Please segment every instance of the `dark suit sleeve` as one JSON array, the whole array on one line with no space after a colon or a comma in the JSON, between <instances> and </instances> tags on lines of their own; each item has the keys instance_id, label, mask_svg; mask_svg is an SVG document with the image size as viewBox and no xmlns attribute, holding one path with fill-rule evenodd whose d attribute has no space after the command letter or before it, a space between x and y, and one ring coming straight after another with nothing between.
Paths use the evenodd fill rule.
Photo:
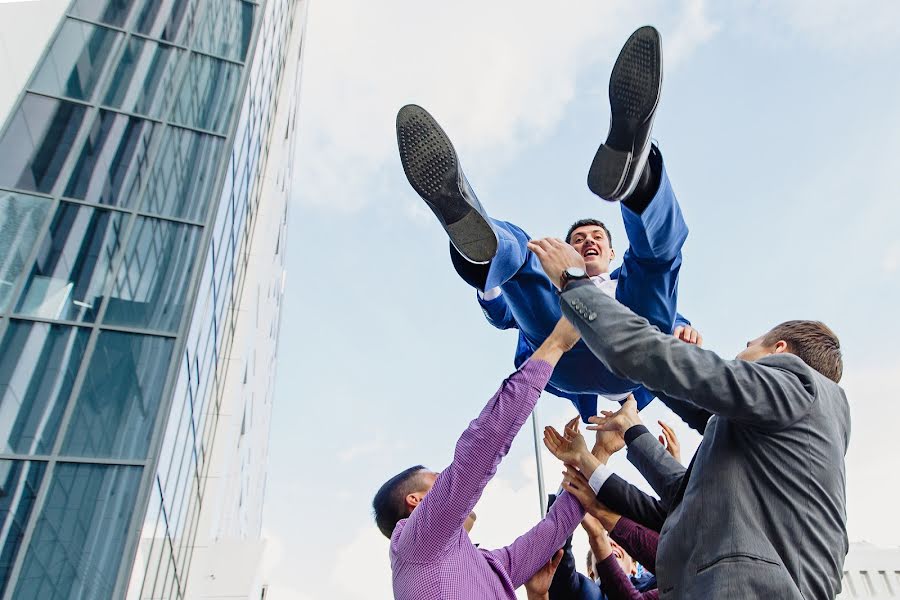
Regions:
<instances>
[{"instance_id":1,"label":"dark suit sleeve","mask_svg":"<svg viewBox=\"0 0 900 600\"><path fill-rule=\"evenodd\" d=\"M563 548L564 554L549 588L549 600L600 600L602 596L599 588L595 582L578 572L576 568L576 561L572 549L570 536Z\"/></svg>"},{"instance_id":2,"label":"dark suit sleeve","mask_svg":"<svg viewBox=\"0 0 900 600\"><path fill-rule=\"evenodd\" d=\"M616 375L642 384L652 391L690 402L715 414L762 429L782 429L794 423L808 413L816 397L816 386L812 371L799 357L791 354L772 355L754 362L739 360L725 360L712 352L661 333L644 319L588 282L585 286L574 281L561 295L561 308L564 315L573 323L592 352Z\"/></svg>"},{"instance_id":3,"label":"dark suit sleeve","mask_svg":"<svg viewBox=\"0 0 900 600\"><path fill-rule=\"evenodd\" d=\"M659 532L668 513L661 501L647 494L613 473L602 485L597 495L598 500L611 510L629 519L654 531Z\"/></svg>"}]
</instances>

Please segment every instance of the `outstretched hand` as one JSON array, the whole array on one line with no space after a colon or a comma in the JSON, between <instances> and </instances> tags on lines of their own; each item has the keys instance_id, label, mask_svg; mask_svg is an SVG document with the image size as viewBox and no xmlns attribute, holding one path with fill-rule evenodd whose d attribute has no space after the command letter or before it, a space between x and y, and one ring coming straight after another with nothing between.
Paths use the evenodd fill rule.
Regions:
<instances>
[{"instance_id":1,"label":"outstretched hand","mask_svg":"<svg viewBox=\"0 0 900 600\"><path fill-rule=\"evenodd\" d=\"M563 241L556 238L543 238L529 241L528 247L538 258L545 273L553 284L558 288L562 288L561 279L562 273L569 267L585 268L584 258L571 246Z\"/></svg>"},{"instance_id":2,"label":"outstretched hand","mask_svg":"<svg viewBox=\"0 0 900 600\"><path fill-rule=\"evenodd\" d=\"M685 324L685 326L677 326L673 332L673 336L684 342L702 347L703 343L703 338L699 331L691 326Z\"/></svg>"},{"instance_id":3,"label":"outstretched hand","mask_svg":"<svg viewBox=\"0 0 900 600\"><path fill-rule=\"evenodd\" d=\"M658 422L662 429L663 434L659 436L659 441L676 461L681 462L680 448L680 444L673 428L660 420Z\"/></svg>"},{"instance_id":4,"label":"outstretched hand","mask_svg":"<svg viewBox=\"0 0 900 600\"><path fill-rule=\"evenodd\" d=\"M586 455L589 454L585 440L579 429L579 417L576 416L566 424L563 436L551 426L544 427L544 443L547 448L556 458L565 463L576 465L580 464Z\"/></svg>"},{"instance_id":5,"label":"outstretched hand","mask_svg":"<svg viewBox=\"0 0 900 600\"><path fill-rule=\"evenodd\" d=\"M642 424L638 413L636 400L633 395L629 395L618 411L614 412L605 410L600 411L603 416L595 416L588 419L591 424L587 426L587 430L599 431L616 432L622 435L632 426Z\"/></svg>"},{"instance_id":6,"label":"outstretched hand","mask_svg":"<svg viewBox=\"0 0 900 600\"><path fill-rule=\"evenodd\" d=\"M563 557L563 550L559 549L544 566L539 569L525 584L525 587L529 600L537 600L546 598L555 573Z\"/></svg>"}]
</instances>

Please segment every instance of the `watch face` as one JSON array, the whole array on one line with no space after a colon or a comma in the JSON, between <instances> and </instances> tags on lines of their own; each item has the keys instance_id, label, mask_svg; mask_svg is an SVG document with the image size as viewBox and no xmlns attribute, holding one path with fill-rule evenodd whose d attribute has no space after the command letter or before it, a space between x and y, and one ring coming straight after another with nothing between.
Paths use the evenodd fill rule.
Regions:
<instances>
[{"instance_id":1,"label":"watch face","mask_svg":"<svg viewBox=\"0 0 900 600\"><path fill-rule=\"evenodd\" d=\"M578 279L586 277L586 273L583 269L576 267L570 267L566 269L565 274L569 279Z\"/></svg>"}]
</instances>

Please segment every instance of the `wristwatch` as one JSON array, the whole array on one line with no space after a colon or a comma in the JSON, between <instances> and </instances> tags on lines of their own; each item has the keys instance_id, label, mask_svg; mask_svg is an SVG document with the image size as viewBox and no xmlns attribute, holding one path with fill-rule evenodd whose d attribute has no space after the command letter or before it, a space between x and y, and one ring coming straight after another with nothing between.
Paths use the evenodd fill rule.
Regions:
<instances>
[{"instance_id":1,"label":"wristwatch","mask_svg":"<svg viewBox=\"0 0 900 600\"><path fill-rule=\"evenodd\" d=\"M569 267L564 270L561 276L561 289L566 287L571 282L577 280L587 279L589 278L584 269L577 267Z\"/></svg>"}]
</instances>

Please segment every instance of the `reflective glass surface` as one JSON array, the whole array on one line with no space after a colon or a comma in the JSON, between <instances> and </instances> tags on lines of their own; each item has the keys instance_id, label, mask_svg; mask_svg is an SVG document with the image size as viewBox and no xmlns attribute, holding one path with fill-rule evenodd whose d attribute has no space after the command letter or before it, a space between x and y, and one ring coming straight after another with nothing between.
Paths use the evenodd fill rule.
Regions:
<instances>
[{"instance_id":1,"label":"reflective glass surface","mask_svg":"<svg viewBox=\"0 0 900 600\"><path fill-rule=\"evenodd\" d=\"M93 322L96 318L107 283L111 279L112 271L111 263L119 248L122 234L128 215L118 212L93 208L62 202L52 220L48 237L42 243L27 282L16 309L18 313L44 318Z\"/></svg>"},{"instance_id":2,"label":"reflective glass surface","mask_svg":"<svg viewBox=\"0 0 900 600\"><path fill-rule=\"evenodd\" d=\"M132 232L115 280L103 323L174 332L180 323L190 284L196 268L195 262L202 230L198 227L151 218L139 217Z\"/></svg>"},{"instance_id":3,"label":"reflective glass surface","mask_svg":"<svg viewBox=\"0 0 900 600\"><path fill-rule=\"evenodd\" d=\"M150 177L141 208L141 211L204 222L215 194L213 190L217 168L221 161L224 143L221 138L170 126L166 131L162 146Z\"/></svg>"},{"instance_id":4,"label":"reflective glass surface","mask_svg":"<svg viewBox=\"0 0 900 600\"><path fill-rule=\"evenodd\" d=\"M0 142L0 185L45 193L51 192L84 118L86 110L83 106L27 93L17 111L9 117L8 127Z\"/></svg>"},{"instance_id":5,"label":"reflective glass surface","mask_svg":"<svg viewBox=\"0 0 900 600\"><path fill-rule=\"evenodd\" d=\"M0 301L0 311L6 310L18 278L23 271L34 247L43 232L43 226L54 202L45 198L9 192L0 190Z\"/></svg>"},{"instance_id":6,"label":"reflective glass surface","mask_svg":"<svg viewBox=\"0 0 900 600\"><path fill-rule=\"evenodd\" d=\"M121 110L148 115L155 118L162 118L174 92L173 78L177 68L179 57L183 52L167 45L132 37L128 42L120 58L104 99L104 104Z\"/></svg>"},{"instance_id":7,"label":"reflective glass surface","mask_svg":"<svg viewBox=\"0 0 900 600\"><path fill-rule=\"evenodd\" d=\"M67 19L37 71L31 84L32 89L46 93L74 98L80 100L90 100L115 45L124 36L119 32L103 27L88 24L77 20Z\"/></svg>"},{"instance_id":8,"label":"reflective glass surface","mask_svg":"<svg viewBox=\"0 0 900 600\"><path fill-rule=\"evenodd\" d=\"M0 451L11 453L34 454L49 454L51 450L75 379L90 336L89 329L12 320L0 341Z\"/></svg>"},{"instance_id":9,"label":"reflective glass surface","mask_svg":"<svg viewBox=\"0 0 900 600\"><path fill-rule=\"evenodd\" d=\"M254 5L248 3L241 0L209 0L206 4L206 10L194 44L197 49L212 54L239 61L243 61L246 56L253 30Z\"/></svg>"},{"instance_id":10,"label":"reflective glass surface","mask_svg":"<svg viewBox=\"0 0 900 600\"><path fill-rule=\"evenodd\" d=\"M197 4L197 0L145 0L144 5L137 19L136 28L139 33L154 38L179 44L185 44L193 29Z\"/></svg>"},{"instance_id":11,"label":"reflective glass surface","mask_svg":"<svg viewBox=\"0 0 900 600\"><path fill-rule=\"evenodd\" d=\"M141 467L60 463L53 471L48 495L37 521L22 567L15 593L16 600L79 600L112 598L117 574L121 563L141 475Z\"/></svg>"},{"instance_id":12,"label":"reflective glass surface","mask_svg":"<svg viewBox=\"0 0 900 600\"><path fill-rule=\"evenodd\" d=\"M148 155L156 127L152 122L107 111L100 111L83 144L78 159L64 192L66 196L102 204L129 206L133 204L147 175L149 166Z\"/></svg>"},{"instance_id":13,"label":"reflective glass surface","mask_svg":"<svg viewBox=\"0 0 900 600\"><path fill-rule=\"evenodd\" d=\"M172 119L182 125L223 133L232 119L236 101L235 95L240 78L241 69L238 65L192 52L187 75L177 98Z\"/></svg>"},{"instance_id":14,"label":"reflective glass surface","mask_svg":"<svg viewBox=\"0 0 900 600\"><path fill-rule=\"evenodd\" d=\"M136 0L74 0L70 10L70 14L89 20L100 22L118 27L122 27L125 23L130 12Z\"/></svg>"},{"instance_id":15,"label":"reflective glass surface","mask_svg":"<svg viewBox=\"0 0 900 600\"><path fill-rule=\"evenodd\" d=\"M174 345L174 339L107 331L102 331L99 336L75 405L62 450L63 454L74 456L138 459L146 457Z\"/></svg>"},{"instance_id":16,"label":"reflective glass surface","mask_svg":"<svg viewBox=\"0 0 900 600\"><path fill-rule=\"evenodd\" d=\"M0 595L5 592L16 555L21 544L27 522L33 508L35 498L46 468L46 463L5 460L0 460Z\"/></svg>"}]
</instances>

